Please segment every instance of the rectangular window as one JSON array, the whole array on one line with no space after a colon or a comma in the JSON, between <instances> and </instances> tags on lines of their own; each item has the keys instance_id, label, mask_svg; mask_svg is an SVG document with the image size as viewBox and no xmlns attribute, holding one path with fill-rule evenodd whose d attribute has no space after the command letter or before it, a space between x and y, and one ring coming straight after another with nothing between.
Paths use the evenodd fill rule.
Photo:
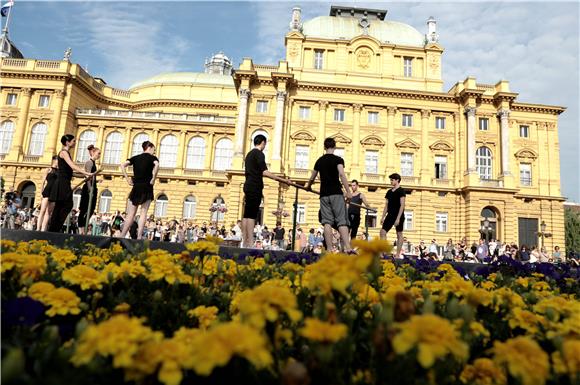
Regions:
<instances>
[{"instance_id":1,"label":"rectangular window","mask_svg":"<svg viewBox=\"0 0 580 385\"><path fill-rule=\"evenodd\" d=\"M368 112L368 124L373 125L375 125L379 123L379 113L375 111L372 111Z\"/></svg>"},{"instance_id":2,"label":"rectangular window","mask_svg":"<svg viewBox=\"0 0 580 385\"><path fill-rule=\"evenodd\" d=\"M256 108L256 112L259 113L266 113L267 111L268 103L267 101L259 100L257 102Z\"/></svg>"},{"instance_id":3,"label":"rectangular window","mask_svg":"<svg viewBox=\"0 0 580 385\"><path fill-rule=\"evenodd\" d=\"M17 95L14 93L10 93L7 95L6 104L7 105L16 105Z\"/></svg>"},{"instance_id":4,"label":"rectangular window","mask_svg":"<svg viewBox=\"0 0 580 385\"><path fill-rule=\"evenodd\" d=\"M297 207L297 223L303 224L301 223L306 223L306 209L304 204L298 204Z\"/></svg>"},{"instance_id":5,"label":"rectangular window","mask_svg":"<svg viewBox=\"0 0 580 385\"><path fill-rule=\"evenodd\" d=\"M520 184L523 186L531 186L532 184L532 176L531 172L532 172L531 164L529 163L521 163L520 166Z\"/></svg>"},{"instance_id":6,"label":"rectangular window","mask_svg":"<svg viewBox=\"0 0 580 385\"><path fill-rule=\"evenodd\" d=\"M404 230L413 230L414 225L413 220L414 218L413 211L409 211L405 210L404 213L405 220L404 225Z\"/></svg>"},{"instance_id":7,"label":"rectangular window","mask_svg":"<svg viewBox=\"0 0 580 385\"><path fill-rule=\"evenodd\" d=\"M413 125L413 115L411 114L403 114L402 117L402 126L405 127L412 127Z\"/></svg>"},{"instance_id":8,"label":"rectangular window","mask_svg":"<svg viewBox=\"0 0 580 385\"><path fill-rule=\"evenodd\" d=\"M435 178L438 179L447 179L447 157L445 156L435 156Z\"/></svg>"},{"instance_id":9,"label":"rectangular window","mask_svg":"<svg viewBox=\"0 0 580 385\"><path fill-rule=\"evenodd\" d=\"M444 212L437 212L436 215L436 231L439 232L447 232L448 226L448 214Z\"/></svg>"},{"instance_id":10,"label":"rectangular window","mask_svg":"<svg viewBox=\"0 0 580 385\"><path fill-rule=\"evenodd\" d=\"M368 212L365 216L365 226L369 228L375 228L377 225L377 216L376 212Z\"/></svg>"},{"instance_id":11,"label":"rectangular window","mask_svg":"<svg viewBox=\"0 0 580 385\"><path fill-rule=\"evenodd\" d=\"M302 120L310 120L310 107L300 106L299 109L299 119Z\"/></svg>"},{"instance_id":12,"label":"rectangular window","mask_svg":"<svg viewBox=\"0 0 580 385\"><path fill-rule=\"evenodd\" d=\"M404 176L412 176L414 175L413 154L411 153L401 153L401 175Z\"/></svg>"},{"instance_id":13,"label":"rectangular window","mask_svg":"<svg viewBox=\"0 0 580 385\"><path fill-rule=\"evenodd\" d=\"M408 57L404 57L404 76L407 77L412 77L412 70L413 58Z\"/></svg>"},{"instance_id":14,"label":"rectangular window","mask_svg":"<svg viewBox=\"0 0 580 385\"><path fill-rule=\"evenodd\" d=\"M324 51L322 50L314 50L314 69L321 70L323 69L323 55Z\"/></svg>"},{"instance_id":15,"label":"rectangular window","mask_svg":"<svg viewBox=\"0 0 580 385\"><path fill-rule=\"evenodd\" d=\"M379 152L375 150L367 150L365 153L365 172L368 174L378 174L378 172Z\"/></svg>"},{"instance_id":16,"label":"rectangular window","mask_svg":"<svg viewBox=\"0 0 580 385\"><path fill-rule=\"evenodd\" d=\"M344 159L345 151L345 149L343 148L336 148L334 152L334 155L338 156Z\"/></svg>"},{"instance_id":17,"label":"rectangular window","mask_svg":"<svg viewBox=\"0 0 580 385\"><path fill-rule=\"evenodd\" d=\"M445 117L436 117L435 119L436 129L440 129L441 130L445 129Z\"/></svg>"},{"instance_id":18,"label":"rectangular window","mask_svg":"<svg viewBox=\"0 0 580 385\"><path fill-rule=\"evenodd\" d=\"M46 95L40 95L39 102L39 107L45 108L49 106L49 104L50 96Z\"/></svg>"},{"instance_id":19,"label":"rectangular window","mask_svg":"<svg viewBox=\"0 0 580 385\"><path fill-rule=\"evenodd\" d=\"M334 112L334 121L340 122L344 122L345 118L345 110L343 109L335 109Z\"/></svg>"},{"instance_id":20,"label":"rectangular window","mask_svg":"<svg viewBox=\"0 0 580 385\"><path fill-rule=\"evenodd\" d=\"M479 118L479 130L482 131L488 131L489 129L489 119L487 118Z\"/></svg>"},{"instance_id":21,"label":"rectangular window","mask_svg":"<svg viewBox=\"0 0 580 385\"><path fill-rule=\"evenodd\" d=\"M309 167L309 146L302 145L297 145L296 147L295 169L308 169Z\"/></svg>"},{"instance_id":22,"label":"rectangular window","mask_svg":"<svg viewBox=\"0 0 580 385\"><path fill-rule=\"evenodd\" d=\"M519 126L520 132L520 137L524 138L528 138L529 136L529 126L525 125L521 125Z\"/></svg>"}]
</instances>

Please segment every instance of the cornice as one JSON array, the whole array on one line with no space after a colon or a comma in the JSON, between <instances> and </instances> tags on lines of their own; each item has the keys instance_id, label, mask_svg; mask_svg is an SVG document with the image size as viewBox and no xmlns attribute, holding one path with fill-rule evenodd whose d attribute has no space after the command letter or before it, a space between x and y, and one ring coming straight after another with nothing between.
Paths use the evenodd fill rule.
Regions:
<instances>
[{"instance_id":1,"label":"cornice","mask_svg":"<svg viewBox=\"0 0 580 385\"><path fill-rule=\"evenodd\" d=\"M524 112L543 113L555 115L559 115L564 112L568 108L560 106L554 106L538 104L524 103L519 102L517 103L512 103L509 110L513 111Z\"/></svg>"},{"instance_id":2,"label":"cornice","mask_svg":"<svg viewBox=\"0 0 580 385\"><path fill-rule=\"evenodd\" d=\"M3 69L0 71L0 75L2 78L21 79L47 80L60 80L64 81L72 77L68 74L57 74L34 72L15 72Z\"/></svg>"}]
</instances>

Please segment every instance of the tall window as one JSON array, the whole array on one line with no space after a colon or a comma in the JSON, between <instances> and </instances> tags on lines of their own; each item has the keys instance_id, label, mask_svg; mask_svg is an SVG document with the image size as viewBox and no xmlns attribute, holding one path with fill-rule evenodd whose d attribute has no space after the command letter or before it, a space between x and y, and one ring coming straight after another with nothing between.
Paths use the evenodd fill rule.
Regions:
<instances>
[{"instance_id":1,"label":"tall window","mask_svg":"<svg viewBox=\"0 0 580 385\"><path fill-rule=\"evenodd\" d=\"M109 134L106 140L103 161L104 164L119 164L120 162L122 151L123 137L121 133L116 131Z\"/></svg>"},{"instance_id":2,"label":"tall window","mask_svg":"<svg viewBox=\"0 0 580 385\"><path fill-rule=\"evenodd\" d=\"M78 188L73 192L73 209L77 209L78 210L80 206L80 202L82 193L82 189Z\"/></svg>"},{"instance_id":3,"label":"tall window","mask_svg":"<svg viewBox=\"0 0 580 385\"><path fill-rule=\"evenodd\" d=\"M197 205L195 197L190 195L186 197L184 201L183 214L183 218L186 219L191 219L195 218L196 214L196 205Z\"/></svg>"},{"instance_id":4,"label":"tall window","mask_svg":"<svg viewBox=\"0 0 580 385\"><path fill-rule=\"evenodd\" d=\"M479 118L479 130L482 131L488 131L489 129L489 119L487 118Z\"/></svg>"},{"instance_id":5,"label":"tall window","mask_svg":"<svg viewBox=\"0 0 580 385\"><path fill-rule=\"evenodd\" d=\"M79 137L76 153L77 162L86 162L89 158L89 154L87 150L88 146L96 143L96 133L91 130L84 130Z\"/></svg>"},{"instance_id":6,"label":"tall window","mask_svg":"<svg viewBox=\"0 0 580 385\"><path fill-rule=\"evenodd\" d=\"M334 152L334 155L338 156L344 159L345 155L345 149L343 148L336 148Z\"/></svg>"},{"instance_id":7,"label":"tall window","mask_svg":"<svg viewBox=\"0 0 580 385\"><path fill-rule=\"evenodd\" d=\"M435 156L435 178L438 179L447 179L447 157L445 156Z\"/></svg>"},{"instance_id":8,"label":"tall window","mask_svg":"<svg viewBox=\"0 0 580 385\"><path fill-rule=\"evenodd\" d=\"M30 145L28 153L33 156L40 156L44 153L44 148L45 140L47 132L47 125L42 122L35 124L32 129L32 132L30 141Z\"/></svg>"},{"instance_id":9,"label":"tall window","mask_svg":"<svg viewBox=\"0 0 580 385\"><path fill-rule=\"evenodd\" d=\"M444 212L437 212L436 215L436 231L439 232L447 232L448 226L448 213Z\"/></svg>"},{"instance_id":10,"label":"tall window","mask_svg":"<svg viewBox=\"0 0 580 385\"><path fill-rule=\"evenodd\" d=\"M368 114L368 124L373 125L375 125L379 123L379 112L375 111L369 111Z\"/></svg>"},{"instance_id":11,"label":"tall window","mask_svg":"<svg viewBox=\"0 0 580 385\"><path fill-rule=\"evenodd\" d=\"M297 223L306 223L306 209L304 204L298 204L297 207Z\"/></svg>"},{"instance_id":12,"label":"tall window","mask_svg":"<svg viewBox=\"0 0 580 385\"><path fill-rule=\"evenodd\" d=\"M10 93L7 95L6 104L7 105L16 105L17 95L14 93Z\"/></svg>"},{"instance_id":13,"label":"tall window","mask_svg":"<svg viewBox=\"0 0 580 385\"><path fill-rule=\"evenodd\" d=\"M48 95L40 95L39 101L39 105L38 106L42 108L45 108L49 106L50 96Z\"/></svg>"},{"instance_id":14,"label":"tall window","mask_svg":"<svg viewBox=\"0 0 580 385\"><path fill-rule=\"evenodd\" d=\"M227 138L221 138L216 144L214 160L214 170L226 170L231 168L232 156L233 144L231 140Z\"/></svg>"},{"instance_id":15,"label":"tall window","mask_svg":"<svg viewBox=\"0 0 580 385\"><path fill-rule=\"evenodd\" d=\"M267 112L268 102L269 101L259 100L257 102L256 108L256 112L261 113L265 113Z\"/></svg>"},{"instance_id":16,"label":"tall window","mask_svg":"<svg viewBox=\"0 0 580 385\"><path fill-rule=\"evenodd\" d=\"M165 217L167 213L168 201L168 197L164 194L160 194L162 195L159 195L155 203L155 217L160 218Z\"/></svg>"},{"instance_id":17,"label":"tall window","mask_svg":"<svg viewBox=\"0 0 580 385\"><path fill-rule=\"evenodd\" d=\"M309 146L303 145L296 145L295 162L295 168L298 169L308 169L309 167Z\"/></svg>"},{"instance_id":18,"label":"tall window","mask_svg":"<svg viewBox=\"0 0 580 385\"><path fill-rule=\"evenodd\" d=\"M445 125L446 121L445 117L436 117L435 119L436 129L441 129L441 130L445 129Z\"/></svg>"},{"instance_id":19,"label":"tall window","mask_svg":"<svg viewBox=\"0 0 580 385\"><path fill-rule=\"evenodd\" d=\"M412 127L413 125L413 115L411 114L403 114L402 117L402 126L405 127Z\"/></svg>"},{"instance_id":20,"label":"tall window","mask_svg":"<svg viewBox=\"0 0 580 385\"><path fill-rule=\"evenodd\" d=\"M401 153L401 175L404 176L413 176L414 174L413 154L411 153Z\"/></svg>"},{"instance_id":21,"label":"tall window","mask_svg":"<svg viewBox=\"0 0 580 385\"><path fill-rule=\"evenodd\" d=\"M480 179L492 179L492 157L490 149L486 147L479 147L476 152L476 166Z\"/></svg>"},{"instance_id":22,"label":"tall window","mask_svg":"<svg viewBox=\"0 0 580 385\"><path fill-rule=\"evenodd\" d=\"M413 230L414 224L414 215L413 211L409 211L405 210L404 213L405 220L404 225L404 230Z\"/></svg>"},{"instance_id":23,"label":"tall window","mask_svg":"<svg viewBox=\"0 0 580 385\"><path fill-rule=\"evenodd\" d=\"M254 146L253 142L256 136L261 135L265 136L267 141L269 142L269 134L264 130L255 130L251 136L250 145L249 149L254 147ZM270 146L267 145L264 150L263 153L266 160L267 163L269 158L268 156Z\"/></svg>"},{"instance_id":24,"label":"tall window","mask_svg":"<svg viewBox=\"0 0 580 385\"><path fill-rule=\"evenodd\" d=\"M407 77L412 77L412 70L413 58L408 57L404 57L404 76Z\"/></svg>"},{"instance_id":25,"label":"tall window","mask_svg":"<svg viewBox=\"0 0 580 385\"><path fill-rule=\"evenodd\" d=\"M529 126L527 125L520 125L519 128L520 133L520 137L524 138L528 138L529 136Z\"/></svg>"},{"instance_id":26,"label":"tall window","mask_svg":"<svg viewBox=\"0 0 580 385\"><path fill-rule=\"evenodd\" d=\"M343 109L334 109L334 121L341 122L343 122L345 119L345 110Z\"/></svg>"},{"instance_id":27,"label":"tall window","mask_svg":"<svg viewBox=\"0 0 580 385\"><path fill-rule=\"evenodd\" d=\"M521 163L520 166L520 184L523 186L531 186L532 184L532 168L530 163Z\"/></svg>"},{"instance_id":28,"label":"tall window","mask_svg":"<svg viewBox=\"0 0 580 385\"><path fill-rule=\"evenodd\" d=\"M322 70L323 68L323 55L324 51L322 50L314 50L314 69Z\"/></svg>"},{"instance_id":29,"label":"tall window","mask_svg":"<svg viewBox=\"0 0 580 385\"><path fill-rule=\"evenodd\" d=\"M145 133L138 133L134 138L132 144L131 157L141 154L143 150L142 147L143 142L148 141L149 139L149 135Z\"/></svg>"},{"instance_id":30,"label":"tall window","mask_svg":"<svg viewBox=\"0 0 580 385\"><path fill-rule=\"evenodd\" d=\"M310 120L310 107L302 106L300 106L299 109L299 119L302 120Z\"/></svg>"},{"instance_id":31,"label":"tall window","mask_svg":"<svg viewBox=\"0 0 580 385\"><path fill-rule=\"evenodd\" d=\"M11 120L7 120L1 123L0 130L0 154L7 154L10 150L14 133L14 124Z\"/></svg>"},{"instance_id":32,"label":"tall window","mask_svg":"<svg viewBox=\"0 0 580 385\"><path fill-rule=\"evenodd\" d=\"M191 169L204 169L205 151L205 141L202 137L196 136L189 141L187 149L187 155L186 168Z\"/></svg>"},{"instance_id":33,"label":"tall window","mask_svg":"<svg viewBox=\"0 0 580 385\"><path fill-rule=\"evenodd\" d=\"M365 153L365 172L369 174L378 174L378 172L379 152L375 150L367 150Z\"/></svg>"},{"instance_id":34,"label":"tall window","mask_svg":"<svg viewBox=\"0 0 580 385\"><path fill-rule=\"evenodd\" d=\"M167 135L161 140L160 144L159 161L160 167L172 168L176 167L178 147L179 146L177 137L173 135Z\"/></svg>"},{"instance_id":35,"label":"tall window","mask_svg":"<svg viewBox=\"0 0 580 385\"><path fill-rule=\"evenodd\" d=\"M105 190L101 193L99 203L99 212L102 213L109 213L110 211L112 198L112 194L109 190Z\"/></svg>"}]
</instances>

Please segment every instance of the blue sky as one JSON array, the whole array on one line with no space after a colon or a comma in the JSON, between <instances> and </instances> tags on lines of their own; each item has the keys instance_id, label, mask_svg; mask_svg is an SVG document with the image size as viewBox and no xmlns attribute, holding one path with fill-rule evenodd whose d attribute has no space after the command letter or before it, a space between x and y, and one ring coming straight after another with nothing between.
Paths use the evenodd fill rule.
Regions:
<instances>
[{"instance_id":1,"label":"blue sky","mask_svg":"<svg viewBox=\"0 0 580 385\"><path fill-rule=\"evenodd\" d=\"M300 4L305 19L328 14L331 3L301 1L291 2L103 2L31 2L17 0L10 28L10 37L27 57L47 59L61 59L66 48L73 47L72 61L83 65L94 76L99 76L114 87L127 88L135 82L162 72L185 71L202 71L204 59L219 51L224 51L238 67L243 57L252 57L255 63L274 64L284 57L284 35L287 31L292 7ZM566 106L568 110L559 118L562 194L573 201L580 202L579 41L579 4L575 1L565 2L388 2L356 2L356 6L388 9L387 18L409 24L422 32L426 31L426 20L431 15L437 19L441 45L446 49L443 58L444 91L468 76L475 76L480 83L493 84L501 79L509 79L512 92L519 92L518 101ZM355 3L336 2L331 4L350 5Z\"/></svg>"}]
</instances>

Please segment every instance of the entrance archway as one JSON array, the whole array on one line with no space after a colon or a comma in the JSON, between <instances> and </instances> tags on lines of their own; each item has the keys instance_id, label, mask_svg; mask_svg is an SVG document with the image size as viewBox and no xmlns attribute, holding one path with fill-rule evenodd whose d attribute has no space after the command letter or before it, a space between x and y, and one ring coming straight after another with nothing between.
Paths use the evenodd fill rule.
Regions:
<instances>
[{"instance_id":1,"label":"entrance archway","mask_svg":"<svg viewBox=\"0 0 580 385\"><path fill-rule=\"evenodd\" d=\"M487 206L482 209L480 216L480 228L479 230L481 239L488 241L493 239L497 240L497 235L499 232L499 218L498 211L495 207Z\"/></svg>"},{"instance_id":2,"label":"entrance archway","mask_svg":"<svg viewBox=\"0 0 580 385\"><path fill-rule=\"evenodd\" d=\"M30 181L29 181L27 182L26 182L22 185L21 190L22 208L33 208L34 206L35 199L36 187L34 183Z\"/></svg>"}]
</instances>

